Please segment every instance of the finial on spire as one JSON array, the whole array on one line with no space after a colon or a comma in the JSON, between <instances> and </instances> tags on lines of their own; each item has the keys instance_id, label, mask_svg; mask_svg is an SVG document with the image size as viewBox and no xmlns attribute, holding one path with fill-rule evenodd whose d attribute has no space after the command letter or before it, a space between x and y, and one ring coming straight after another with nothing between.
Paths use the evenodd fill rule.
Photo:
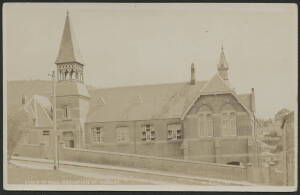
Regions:
<instances>
[{"instance_id":1,"label":"finial on spire","mask_svg":"<svg viewBox=\"0 0 300 195\"><path fill-rule=\"evenodd\" d=\"M222 40L221 47L222 53L224 49L223 45L223 42Z\"/></svg>"}]
</instances>

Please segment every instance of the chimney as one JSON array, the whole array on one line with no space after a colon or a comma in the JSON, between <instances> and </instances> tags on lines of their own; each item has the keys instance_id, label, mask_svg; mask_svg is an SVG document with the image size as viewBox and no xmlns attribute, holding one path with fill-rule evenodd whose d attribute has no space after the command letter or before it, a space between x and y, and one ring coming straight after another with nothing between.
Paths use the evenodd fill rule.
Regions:
<instances>
[{"instance_id":1,"label":"chimney","mask_svg":"<svg viewBox=\"0 0 300 195\"><path fill-rule=\"evenodd\" d=\"M255 97L254 88L251 88L251 97L250 95L251 100L250 98L251 110L253 112L255 112Z\"/></svg>"},{"instance_id":2,"label":"chimney","mask_svg":"<svg viewBox=\"0 0 300 195\"><path fill-rule=\"evenodd\" d=\"M22 105L25 105L26 103L26 97L23 93L22 98Z\"/></svg>"},{"instance_id":3,"label":"chimney","mask_svg":"<svg viewBox=\"0 0 300 195\"><path fill-rule=\"evenodd\" d=\"M191 66L191 79L190 84L193 85L195 84L195 70L194 63L192 63Z\"/></svg>"}]
</instances>

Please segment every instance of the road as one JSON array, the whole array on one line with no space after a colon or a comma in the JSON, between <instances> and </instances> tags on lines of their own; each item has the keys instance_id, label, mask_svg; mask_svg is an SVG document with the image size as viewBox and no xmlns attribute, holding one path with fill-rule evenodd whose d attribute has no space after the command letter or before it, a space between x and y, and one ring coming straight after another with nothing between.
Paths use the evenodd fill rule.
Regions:
<instances>
[{"instance_id":1,"label":"road","mask_svg":"<svg viewBox=\"0 0 300 195\"><path fill-rule=\"evenodd\" d=\"M64 184L105 185L197 185L201 186L224 185L214 181L175 177L171 176L150 174L146 174L134 172L109 169L102 169L98 168L84 167L69 165L60 165L59 170L53 170L51 164L47 163L27 161L17 160L12 160L8 166L8 184Z\"/></svg>"}]
</instances>

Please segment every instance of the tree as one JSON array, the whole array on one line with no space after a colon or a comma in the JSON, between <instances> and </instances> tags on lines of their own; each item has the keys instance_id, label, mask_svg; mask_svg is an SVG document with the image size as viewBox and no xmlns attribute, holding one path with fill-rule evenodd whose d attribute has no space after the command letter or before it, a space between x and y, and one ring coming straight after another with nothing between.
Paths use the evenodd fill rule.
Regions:
<instances>
[{"instance_id":1,"label":"tree","mask_svg":"<svg viewBox=\"0 0 300 195\"><path fill-rule=\"evenodd\" d=\"M282 109L275 114L275 120L277 121L281 121L285 115L286 116L289 112L290 114L290 110L289 110L285 108Z\"/></svg>"},{"instance_id":2,"label":"tree","mask_svg":"<svg viewBox=\"0 0 300 195\"><path fill-rule=\"evenodd\" d=\"M13 113L12 113L8 116L7 123L7 155L8 161L10 160L15 148L19 142L25 131L26 132L27 130L27 133L32 126L32 120L30 116L24 109L21 109L17 111Z\"/></svg>"}]
</instances>

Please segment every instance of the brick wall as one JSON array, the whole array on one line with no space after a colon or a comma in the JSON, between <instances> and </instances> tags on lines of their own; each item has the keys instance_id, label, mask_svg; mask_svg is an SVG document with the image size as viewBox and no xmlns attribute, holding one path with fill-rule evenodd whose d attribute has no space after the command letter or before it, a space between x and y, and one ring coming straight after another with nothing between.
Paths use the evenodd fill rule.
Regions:
<instances>
[{"instance_id":1,"label":"brick wall","mask_svg":"<svg viewBox=\"0 0 300 195\"><path fill-rule=\"evenodd\" d=\"M223 163L225 164L229 162L235 161L245 163L249 162L248 159L248 137L232 137L220 139L215 140L216 162L219 163Z\"/></svg>"},{"instance_id":2,"label":"brick wall","mask_svg":"<svg viewBox=\"0 0 300 195\"><path fill-rule=\"evenodd\" d=\"M174 141L169 141L167 138L167 125L175 123L181 123L180 119L163 119L159 120L139 121L124 121L116 122L94 123L87 123L85 126L85 147L88 149L115 152L133 154L139 154L144 155L166 157L179 158L183 158L183 149L181 148L182 140ZM142 141L142 126L146 124L150 124L153 126L155 133L155 139L149 143ZM124 126L128 127L129 131L129 141L126 143L118 143L117 138L117 126ZM103 127L103 143L98 144L92 142L91 129L91 128L95 127Z\"/></svg>"},{"instance_id":3,"label":"brick wall","mask_svg":"<svg viewBox=\"0 0 300 195\"><path fill-rule=\"evenodd\" d=\"M121 166L126 167L131 167L151 170L155 170L168 171L180 174L185 174L195 176L232 180L243 181L247 181L247 170L245 167L239 166L224 165L220 164L190 161L175 159L137 155L116 153L91 150L69 148L65 148L61 145L59 155L60 153L60 160L82 162L100 164L105 164Z\"/></svg>"},{"instance_id":4,"label":"brick wall","mask_svg":"<svg viewBox=\"0 0 300 195\"><path fill-rule=\"evenodd\" d=\"M14 154L16 156L23 156L27 157L40 158L45 156L45 148L42 147L44 146L38 145L20 144L15 148L13 155Z\"/></svg>"},{"instance_id":5,"label":"brick wall","mask_svg":"<svg viewBox=\"0 0 300 195\"><path fill-rule=\"evenodd\" d=\"M221 163L226 164L229 162L235 161L244 163L248 163L249 161L248 141L249 137L232 137L234 138L226 137L220 137L216 138L212 137L204 137L202 138L189 139L185 140L186 147L187 147L185 155L186 155L185 159L200 161L208 162Z\"/></svg>"},{"instance_id":6,"label":"brick wall","mask_svg":"<svg viewBox=\"0 0 300 195\"><path fill-rule=\"evenodd\" d=\"M212 163L216 162L216 158L215 155L216 153L214 143L214 139L212 138L201 138L203 139L198 140L200 139L189 140L186 142L188 145L187 149L188 151L188 157L187 159L191 160L208 162L212 162Z\"/></svg>"},{"instance_id":7,"label":"brick wall","mask_svg":"<svg viewBox=\"0 0 300 195\"><path fill-rule=\"evenodd\" d=\"M207 162L226 163L234 161L245 163L251 162L248 160L254 160L248 154L253 152L250 147L248 140L252 138L252 132L251 117L233 96L228 94L215 96L211 95L203 96L198 99L184 120L185 158L186 159L206 161ZM237 136L226 136L222 135L221 117L223 111L236 112L236 122ZM200 127L199 114L208 113L212 114L213 124L213 137L200 137Z\"/></svg>"}]
</instances>

